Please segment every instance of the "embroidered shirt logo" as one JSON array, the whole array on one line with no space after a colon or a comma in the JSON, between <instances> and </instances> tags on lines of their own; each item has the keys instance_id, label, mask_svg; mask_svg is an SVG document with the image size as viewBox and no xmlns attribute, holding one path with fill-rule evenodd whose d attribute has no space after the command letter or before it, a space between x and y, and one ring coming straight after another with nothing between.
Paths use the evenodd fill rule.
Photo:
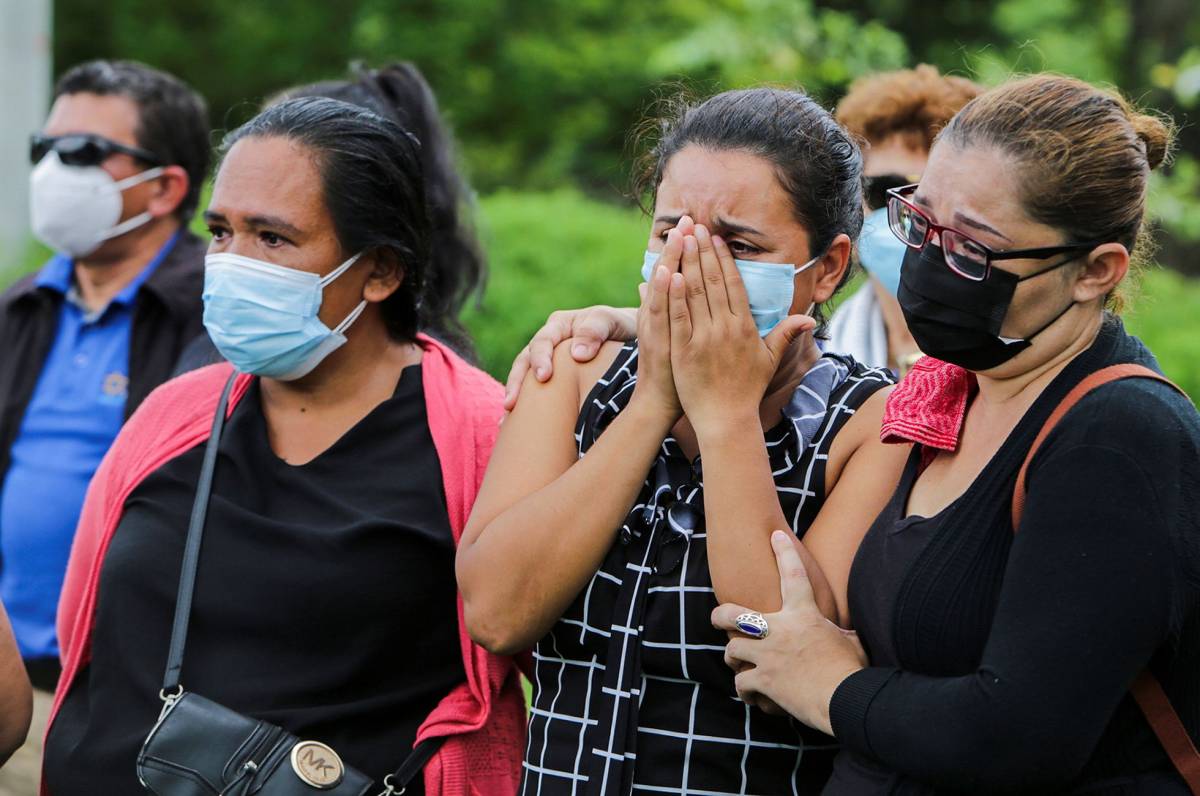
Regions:
<instances>
[{"instance_id":1,"label":"embroidered shirt logo","mask_svg":"<svg viewBox=\"0 0 1200 796\"><path fill-rule=\"evenodd\" d=\"M294 746L291 752L291 764L298 777L307 784L318 789L326 789L333 788L341 782L344 772L343 763L333 749L326 745L315 741L301 741Z\"/></svg>"},{"instance_id":2,"label":"embroidered shirt logo","mask_svg":"<svg viewBox=\"0 0 1200 796\"><path fill-rule=\"evenodd\" d=\"M101 387L101 393L99 397L99 402L106 405L117 406L124 406L128 395L129 378L125 374L115 371L105 375Z\"/></svg>"}]
</instances>

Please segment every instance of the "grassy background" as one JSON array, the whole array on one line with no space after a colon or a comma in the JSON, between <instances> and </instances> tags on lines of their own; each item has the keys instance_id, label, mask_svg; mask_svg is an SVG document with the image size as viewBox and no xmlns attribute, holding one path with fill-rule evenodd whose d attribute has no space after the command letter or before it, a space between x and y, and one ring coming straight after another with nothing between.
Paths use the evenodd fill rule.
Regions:
<instances>
[{"instance_id":1,"label":"grassy background","mask_svg":"<svg viewBox=\"0 0 1200 796\"><path fill-rule=\"evenodd\" d=\"M551 192L498 192L480 200L480 233L490 254L491 275L482 304L467 311L465 321L474 336L484 368L502 380L513 357L553 310L595 304L631 305L636 302L642 255L648 233L648 222L637 209L592 200L571 189ZM1142 338L1158 357L1165 372L1195 399L1200 398L1200 281L1158 267L1146 273L1126 321L1130 331ZM0 285L5 285L20 274L37 267L46 257L45 250L33 244L8 267L0 266Z\"/></svg>"}]
</instances>

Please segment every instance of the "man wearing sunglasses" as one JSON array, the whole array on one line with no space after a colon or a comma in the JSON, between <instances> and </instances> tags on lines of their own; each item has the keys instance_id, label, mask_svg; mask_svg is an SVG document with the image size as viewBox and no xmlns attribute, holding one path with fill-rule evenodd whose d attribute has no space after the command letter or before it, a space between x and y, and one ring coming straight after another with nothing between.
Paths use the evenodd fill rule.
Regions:
<instances>
[{"instance_id":1,"label":"man wearing sunglasses","mask_svg":"<svg viewBox=\"0 0 1200 796\"><path fill-rule=\"evenodd\" d=\"M70 69L56 84L54 102L44 128L30 137L32 233L56 253L41 270L12 286L0 299L0 541L0 599L7 607L20 652L35 688L35 716L28 743L0 772L0 793L34 793L40 777L40 740L59 669L55 614L70 545L88 481L124 421L155 386L169 378L184 346L201 333L204 243L187 231L209 163L209 130L204 102L193 90L174 77L133 62L94 61Z\"/></svg>"}]
</instances>

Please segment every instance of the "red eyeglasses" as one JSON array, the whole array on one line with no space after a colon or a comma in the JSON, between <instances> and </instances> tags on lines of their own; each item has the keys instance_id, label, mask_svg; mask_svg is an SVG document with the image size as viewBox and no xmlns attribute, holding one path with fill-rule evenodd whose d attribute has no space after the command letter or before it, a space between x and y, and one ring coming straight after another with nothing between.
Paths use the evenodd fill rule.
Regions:
<instances>
[{"instance_id":1,"label":"red eyeglasses","mask_svg":"<svg viewBox=\"0 0 1200 796\"><path fill-rule=\"evenodd\" d=\"M936 232L948 266L955 274L972 281L983 281L989 276L992 261L1020 259L1042 259L1062 253L1089 250L1103 242L1082 243L996 252L963 232L934 223L926 214L908 200L919 186L913 184L888 190L888 216L891 232L909 248L921 250Z\"/></svg>"}]
</instances>

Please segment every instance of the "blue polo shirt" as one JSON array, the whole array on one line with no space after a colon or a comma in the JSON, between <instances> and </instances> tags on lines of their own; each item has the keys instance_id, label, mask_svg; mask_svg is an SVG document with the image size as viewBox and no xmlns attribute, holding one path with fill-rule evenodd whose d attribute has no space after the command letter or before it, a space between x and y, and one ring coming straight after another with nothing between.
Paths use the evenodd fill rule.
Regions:
<instances>
[{"instance_id":1,"label":"blue polo shirt","mask_svg":"<svg viewBox=\"0 0 1200 796\"><path fill-rule=\"evenodd\" d=\"M178 240L178 234L170 239L134 280L99 311L91 312L83 307L73 281L74 264L70 258L57 254L43 267L35 285L63 295L56 333L11 451L11 463L0 492L0 597L8 612L23 659L58 656L55 618L70 548L89 481L123 424L129 377L129 351L135 295Z\"/></svg>"}]
</instances>

